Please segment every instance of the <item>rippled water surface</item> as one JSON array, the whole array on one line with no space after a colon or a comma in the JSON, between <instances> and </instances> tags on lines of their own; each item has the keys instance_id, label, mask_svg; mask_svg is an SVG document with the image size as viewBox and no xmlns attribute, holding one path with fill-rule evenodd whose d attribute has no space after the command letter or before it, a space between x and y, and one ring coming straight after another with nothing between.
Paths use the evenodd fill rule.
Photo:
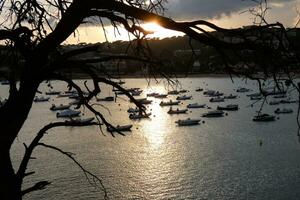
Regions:
<instances>
[{"instance_id":1,"label":"rippled water surface","mask_svg":"<svg viewBox=\"0 0 300 200\"><path fill-rule=\"evenodd\" d=\"M296 118L297 104L274 106L265 105L264 112L273 113L276 107L284 107L293 108L294 114L280 115L280 119L275 122L263 123L256 123L251 120L260 104L249 107L251 102L244 92L239 94L239 98L222 103L209 103L208 98L194 90L198 87L220 90L226 94L235 93L234 89L243 86L256 90L257 85L251 81L246 82L236 79L233 84L229 78L189 78L180 80L182 88L190 90L189 94L193 95L193 100L184 101L179 107L184 107L191 102L206 103L213 108L220 104L237 103L240 107L239 111L228 112L228 116L221 118L213 118L205 119L201 117L201 113L208 112L206 108L189 110L188 114L182 115L172 115L167 114L168 107L159 107L160 100L153 98L153 103L147 107L152 113L151 118L138 121L130 120L126 111L130 105L126 97L118 98L116 103L112 102L104 102L103 106L95 105L113 124L133 124L132 132L126 133L125 137L118 135L111 137L104 128L104 134L96 127L67 128L63 127L48 131L42 142L57 146L66 151L74 153L77 160L86 168L101 178L111 199L300 199L300 144L298 143ZM84 175L72 161L57 152L40 147L35 151L33 156L37 158L31 161L28 170L37 172L25 180L24 187L28 187L38 180L49 180L52 184L47 189L30 194L24 199L103 199L103 192L89 184ZM57 121L55 114L49 108L52 103L67 103L72 100L66 98L56 98L54 95L48 103L34 103L28 119L14 145L12 151L16 167L24 151L23 142L29 143L37 131L46 124L53 121ZM139 87L144 90L142 96L151 91L167 92L163 82L148 84L145 79L126 79L126 87ZM202 125L187 127L178 127L174 121L187 117L199 118L205 121ZM114 95L110 87L102 86L102 96ZM66 84L59 82L52 82L56 90L66 90ZM0 91L1 96L5 95L6 86L1 86ZM41 84L40 91L48 91L46 84ZM85 116L90 116L90 112L85 112Z\"/></svg>"}]
</instances>

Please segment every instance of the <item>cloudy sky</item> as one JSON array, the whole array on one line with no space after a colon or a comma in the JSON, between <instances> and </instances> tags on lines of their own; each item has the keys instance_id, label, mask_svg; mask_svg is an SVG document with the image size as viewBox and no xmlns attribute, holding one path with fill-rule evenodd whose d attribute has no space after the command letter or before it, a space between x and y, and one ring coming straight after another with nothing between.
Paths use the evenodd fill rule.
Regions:
<instances>
[{"instance_id":1,"label":"cloudy sky","mask_svg":"<svg viewBox=\"0 0 300 200\"><path fill-rule=\"evenodd\" d=\"M200 19L204 19L226 28L234 28L252 24L254 18L248 12L244 12L257 5L251 0L168 0L166 6L167 10L165 15L179 21L186 21ZM287 27L293 27L296 23L298 18L300 17L297 13L297 7L300 13L300 0L269 0L268 3L269 10L268 11L267 18L268 22L281 22ZM104 36L101 29L97 28L90 27L86 28L81 28L80 31L81 32L79 41L90 42L104 41ZM107 32L108 39L111 41L116 40L124 40L128 39L128 35L123 31L121 29L121 35L115 35L112 29L108 27ZM179 33L165 30L159 32L159 28L154 27L156 33L152 36L162 38L168 36L179 35ZM69 39L71 43L75 42L75 39ZM153 28L150 26L147 28ZM77 37L76 41L78 41Z\"/></svg>"}]
</instances>

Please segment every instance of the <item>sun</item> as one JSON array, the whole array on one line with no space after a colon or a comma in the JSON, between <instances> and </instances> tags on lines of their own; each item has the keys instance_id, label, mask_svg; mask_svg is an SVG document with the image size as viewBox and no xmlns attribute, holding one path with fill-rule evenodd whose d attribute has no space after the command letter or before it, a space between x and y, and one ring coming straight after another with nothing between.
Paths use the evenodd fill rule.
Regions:
<instances>
[{"instance_id":1,"label":"sun","mask_svg":"<svg viewBox=\"0 0 300 200\"><path fill-rule=\"evenodd\" d=\"M157 24L158 23L152 22L148 22L150 23L146 23L142 25L143 28L149 31L157 32L162 31L166 30L165 29Z\"/></svg>"},{"instance_id":2,"label":"sun","mask_svg":"<svg viewBox=\"0 0 300 200\"><path fill-rule=\"evenodd\" d=\"M155 22L150 22L141 25L144 29L148 31L153 32L152 34L149 34L149 37L152 38L157 38L162 39L167 37L180 36L184 35L183 33L166 29L162 27Z\"/></svg>"}]
</instances>

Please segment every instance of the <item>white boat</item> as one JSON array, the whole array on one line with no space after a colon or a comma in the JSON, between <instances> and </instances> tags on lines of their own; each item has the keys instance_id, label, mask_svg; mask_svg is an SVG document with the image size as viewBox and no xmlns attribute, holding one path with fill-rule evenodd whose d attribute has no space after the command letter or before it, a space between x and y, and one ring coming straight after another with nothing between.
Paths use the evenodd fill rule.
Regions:
<instances>
[{"instance_id":1,"label":"white boat","mask_svg":"<svg viewBox=\"0 0 300 200\"><path fill-rule=\"evenodd\" d=\"M80 123L87 123L91 122L96 118L92 117L88 117L90 118L80 118L67 120L64 122L66 122L73 123L71 122Z\"/></svg>"},{"instance_id":2,"label":"white boat","mask_svg":"<svg viewBox=\"0 0 300 200\"><path fill-rule=\"evenodd\" d=\"M170 114L187 114L185 113L189 110L187 109L182 109L176 108L178 109L173 110L171 106L169 110L167 113Z\"/></svg>"},{"instance_id":3,"label":"white boat","mask_svg":"<svg viewBox=\"0 0 300 200\"><path fill-rule=\"evenodd\" d=\"M224 116L224 112L221 110L212 110L214 111L210 111L208 112L203 114L202 117L223 117Z\"/></svg>"},{"instance_id":4,"label":"white boat","mask_svg":"<svg viewBox=\"0 0 300 200\"><path fill-rule=\"evenodd\" d=\"M135 107L137 108L133 108L131 107L126 111L129 113L136 113L140 111L139 108Z\"/></svg>"},{"instance_id":5,"label":"white boat","mask_svg":"<svg viewBox=\"0 0 300 200\"><path fill-rule=\"evenodd\" d=\"M189 104L188 103L187 108L203 108L207 105L205 104L191 103L193 104Z\"/></svg>"},{"instance_id":6,"label":"white boat","mask_svg":"<svg viewBox=\"0 0 300 200\"><path fill-rule=\"evenodd\" d=\"M198 125L200 121L199 119L192 119L188 118L183 120L178 120L174 122L178 124L178 126L187 126Z\"/></svg>"},{"instance_id":7,"label":"white boat","mask_svg":"<svg viewBox=\"0 0 300 200\"><path fill-rule=\"evenodd\" d=\"M208 101L213 102L223 102L224 100L224 98L219 96L217 97L213 97Z\"/></svg>"},{"instance_id":8,"label":"white boat","mask_svg":"<svg viewBox=\"0 0 300 200\"><path fill-rule=\"evenodd\" d=\"M250 90L250 89L242 87L242 88L237 89L236 91L240 93L243 93L251 91Z\"/></svg>"},{"instance_id":9,"label":"white boat","mask_svg":"<svg viewBox=\"0 0 300 200\"><path fill-rule=\"evenodd\" d=\"M228 104L230 105L222 106L217 106L217 110L221 110L234 111L238 110L239 108L237 104Z\"/></svg>"},{"instance_id":10,"label":"white boat","mask_svg":"<svg viewBox=\"0 0 300 200\"><path fill-rule=\"evenodd\" d=\"M112 132L120 131L118 132L125 131L131 131L132 125L118 125L114 127L111 127L113 126L107 127L107 131Z\"/></svg>"},{"instance_id":11,"label":"white boat","mask_svg":"<svg viewBox=\"0 0 300 200\"><path fill-rule=\"evenodd\" d=\"M152 113L140 114L141 113L135 114L137 113L131 113L129 116L130 119L136 119L149 118L149 117L151 114Z\"/></svg>"},{"instance_id":12,"label":"white boat","mask_svg":"<svg viewBox=\"0 0 300 200\"><path fill-rule=\"evenodd\" d=\"M50 110L54 111L59 110L64 110L70 108L71 105L70 104L64 105L62 104L58 105L52 104L50 108Z\"/></svg>"},{"instance_id":13,"label":"white boat","mask_svg":"<svg viewBox=\"0 0 300 200\"><path fill-rule=\"evenodd\" d=\"M183 96L179 96L175 99L178 100L188 100L192 98L192 96L191 95L187 96L188 95L181 95Z\"/></svg>"},{"instance_id":14,"label":"white boat","mask_svg":"<svg viewBox=\"0 0 300 200\"><path fill-rule=\"evenodd\" d=\"M170 100L168 101L164 101L166 102L162 101L160 102L160 106L168 106L177 105L181 102L179 101L174 101Z\"/></svg>"},{"instance_id":15,"label":"white boat","mask_svg":"<svg viewBox=\"0 0 300 200\"><path fill-rule=\"evenodd\" d=\"M282 108L284 109L277 108L274 112L274 113L279 114L286 114L293 113L293 110L288 108Z\"/></svg>"},{"instance_id":16,"label":"white boat","mask_svg":"<svg viewBox=\"0 0 300 200\"><path fill-rule=\"evenodd\" d=\"M40 96L41 97L37 96L36 96L33 101L36 102L42 102L49 101L50 97L46 97Z\"/></svg>"},{"instance_id":17,"label":"white boat","mask_svg":"<svg viewBox=\"0 0 300 200\"><path fill-rule=\"evenodd\" d=\"M253 121L263 122L270 121L275 121L275 116L264 113L258 113L255 117L254 115Z\"/></svg>"},{"instance_id":18,"label":"white boat","mask_svg":"<svg viewBox=\"0 0 300 200\"><path fill-rule=\"evenodd\" d=\"M80 116L78 115L82 112L81 111L77 111L69 109L68 109L61 111L57 113L56 112L56 116L57 118L62 117L73 117Z\"/></svg>"}]
</instances>

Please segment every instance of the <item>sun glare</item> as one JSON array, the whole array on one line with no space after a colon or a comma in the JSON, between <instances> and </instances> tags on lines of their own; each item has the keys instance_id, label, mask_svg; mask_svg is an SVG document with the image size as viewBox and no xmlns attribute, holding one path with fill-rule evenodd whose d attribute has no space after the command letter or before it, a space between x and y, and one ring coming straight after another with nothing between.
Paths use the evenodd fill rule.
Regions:
<instances>
[{"instance_id":1,"label":"sun glare","mask_svg":"<svg viewBox=\"0 0 300 200\"><path fill-rule=\"evenodd\" d=\"M105 41L105 36L101 28L95 26L91 26L89 27L79 27L78 30L79 35L78 33L75 38L74 35L70 36L66 42L67 43L71 44L75 44L81 42L92 43ZM148 38L157 38L162 39L167 37L180 36L184 35L183 33L166 29L160 26L157 23L153 22L149 22L151 23L146 23L141 25L144 29L153 33L148 35ZM116 33L116 31L113 26L109 26L105 27L106 36L108 40L109 41L122 40L127 41L134 38L133 36L128 37L128 33L124 28L120 27Z\"/></svg>"},{"instance_id":2,"label":"sun glare","mask_svg":"<svg viewBox=\"0 0 300 200\"><path fill-rule=\"evenodd\" d=\"M158 38L162 39L163 38L176 36L183 35L183 33L166 29L158 25L158 24L154 22L150 22L142 25L143 28L148 31L153 32L152 34L149 34L149 37L152 38Z\"/></svg>"}]
</instances>

